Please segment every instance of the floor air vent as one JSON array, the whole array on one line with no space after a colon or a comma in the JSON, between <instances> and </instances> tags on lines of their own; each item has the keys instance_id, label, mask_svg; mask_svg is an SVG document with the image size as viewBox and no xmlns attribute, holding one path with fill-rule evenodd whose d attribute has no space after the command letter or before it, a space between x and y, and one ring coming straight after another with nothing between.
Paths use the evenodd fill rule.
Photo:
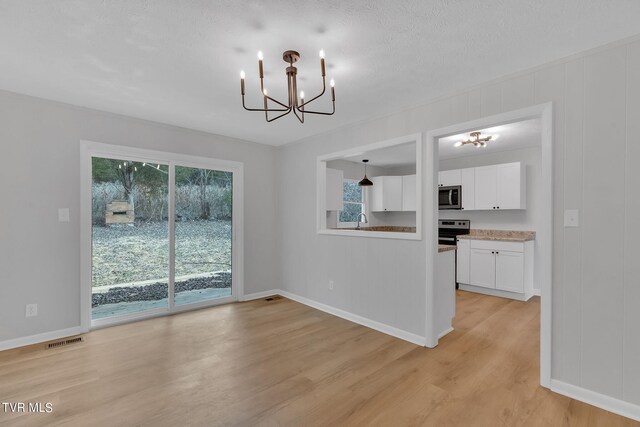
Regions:
<instances>
[{"instance_id":1,"label":"floor air vent","mask_svg":"<svg viewBox=\"0 0 640 427\"><path fill-rule=\"evenodd\" d=\"M47 349L57 348L63 346L71 344L78 343L83 341L83 337L75 337L73 338L65 339L47 344Z\"/></svg>"},{"instance_id":2,"label":"floor air vent","mask_svg":"<svg viewBox=\"0 0 640 427\"><path fill-rule=\"evenodd\" d=\"M265 301L269 301L278 300L282 298L281 296L277 295L273 296L271 296L267 298L265 298Z\"/></svg>"}]
</instances>

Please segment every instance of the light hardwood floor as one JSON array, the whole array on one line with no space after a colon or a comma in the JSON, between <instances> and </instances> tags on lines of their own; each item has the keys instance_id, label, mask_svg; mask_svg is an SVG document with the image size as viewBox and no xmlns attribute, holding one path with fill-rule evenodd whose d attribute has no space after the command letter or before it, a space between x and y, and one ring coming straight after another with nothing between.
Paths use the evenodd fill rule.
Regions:
<instances>
[{"instance_id":1,"label":"light hardwood floor","mask_svg":"<svg viewBox=\"0 0 640 427\"><path fill-rule=\"evenodd\" d=\"M0 353L0 401L53 402L52 414L5 414L0 406L0 425L138 426L286 425L479 426L614 426L638 425L630 420L545 390L538 385L539 355L539 298L526 303L459 291L455 331L443 338L436 349L422 348L286 299L238 303L95 331L86 335L83 343L46 351L40 345Z\"/></svg>"}]
</instances>

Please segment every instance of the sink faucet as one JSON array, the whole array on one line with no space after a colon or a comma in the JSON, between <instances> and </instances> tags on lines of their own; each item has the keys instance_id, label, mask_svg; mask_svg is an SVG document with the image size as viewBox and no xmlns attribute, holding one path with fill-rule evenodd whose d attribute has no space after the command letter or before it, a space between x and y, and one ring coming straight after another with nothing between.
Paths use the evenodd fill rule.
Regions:
<instances>
[{"instance_id":1,"label":"sink faucet","mask_svg":"<svg viewBox=\"0 0 640 427\"><path fill-rule=\"evenodd\" d=\"M363 218L364 218L364 221L361 222L366 223L364 224L368 223L367 217L365 213L360 213L358 216L357 225L356 229L360 230L360 223L361 223L360 219Z\"/></svg>"}]
</instances>

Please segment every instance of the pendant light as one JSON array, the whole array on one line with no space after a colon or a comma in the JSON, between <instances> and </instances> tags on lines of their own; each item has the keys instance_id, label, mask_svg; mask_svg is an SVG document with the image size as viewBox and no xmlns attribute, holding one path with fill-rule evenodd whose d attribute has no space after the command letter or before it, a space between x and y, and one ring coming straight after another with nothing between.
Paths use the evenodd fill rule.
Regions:
<instances>
[{"instance_id":1,"label":"pendant light","mask_svg":"<svg viewBox=\"0 0 640 427\"><path fill-rule=\"evenodd\" d=\"M366 172L367 164L370 161L367 159L362 160L365 166L365 170L364 177L358 184L360 186L372 186L373 184L373 182L372 181L368 179Z\"/></svg>"}]
</instances>

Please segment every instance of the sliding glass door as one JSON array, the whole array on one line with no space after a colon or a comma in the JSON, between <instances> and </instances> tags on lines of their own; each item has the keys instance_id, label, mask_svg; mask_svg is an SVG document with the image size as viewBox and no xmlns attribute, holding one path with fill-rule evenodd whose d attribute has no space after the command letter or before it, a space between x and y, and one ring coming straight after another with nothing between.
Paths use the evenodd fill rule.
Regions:
<instances>
[{"instance_id":1,"label":"sliding glass door","mask_svg":"<svg viewBox=\"0 0 640 427\"><path fill-rule=\"evenodd\" d=\"M201 168L187 162L93 155L91 159L91 207L90 211L91 237L91 325L97 326L230 301L238 298L233 279L234 193L234 170L230 168Z\"/></svg>"},{"instance_id":2,"label":"sliding glass door","mask_svg":"<svg viewBox=\"0 0 640 427\"><path fill-rule=\"evenodd\" d=\"M116 159L93 157L92 165L92 320L120 316L168 307L169 267L168 200L168 164L139 162L128 159Z\"/></svg>"},{"instance_id":3,"label":"sliding glass door","mask_svg":"<svg viewBox=\"0 0 640 427\"><path fill-rule=\"evenodd\" d=\"M175 167L175 305L181 305L231 296L232 292L232 246L232 214L233 172L179 166Z\"/></svg>"}]
</instances>

